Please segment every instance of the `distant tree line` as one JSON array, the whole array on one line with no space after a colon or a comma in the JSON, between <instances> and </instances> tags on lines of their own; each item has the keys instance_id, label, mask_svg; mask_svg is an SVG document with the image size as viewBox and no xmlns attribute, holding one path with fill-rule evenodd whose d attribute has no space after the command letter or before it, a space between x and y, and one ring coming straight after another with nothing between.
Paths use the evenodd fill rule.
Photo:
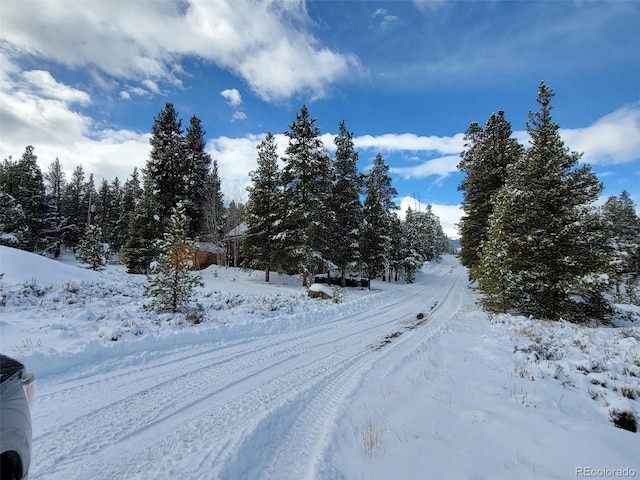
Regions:
<instances>
[{"instance_id":1,"label":"distant tree line","mask_svg":"<svg viewBox=\"0 0 640 480\"><path fill-rule=\"evenodd\" d=\"M334 141L336 150L333 158L320 140L320 130L304 105L285 133L289 139L284 158L278 158L275 138L270 132L257 147L258 168L249 174L252 182L247 206L237 201L225 206L217 164L205 150L205 131L199 118L194 114L185 130L173 104L167 103L154 119L150 139L151 151L144 169L135 168L123 185L117 177L111 183L104 179L97 188L92 174L87 175L79 164L67 180L57 157L44 174L40 170L33 146L27 146L20 160L5 159L0 166L0 243L55 257L65 248L74 249L81 261L91 268L103 268L107 255L118 253L130 273L149 273L151 264L167 252L161 249L166 231L175 225L176 206L187 221L185 231L189 238L218 245L227 232L246 220L248 229L243 245L244 267L264 269L267 282L269 270L301 274L306 283L313 273L328 272L345 277L349 270L364 272L369 277L397 278L401 274L410 282L424 262L438 258L452 248L430 206L424 211L408 211L405 220L399 219L393 198L397 195L382 154L377 155L370 170L363 174L358 171L358 153L343 120Z\"/></svg>"},{"instance_id":2,"label":"distant tree line","mask_svg":"<svg viewBox=\"0 0 640 480\"><path fill-rule=\"evenodd\" d=\"M411 282L424 262L439 258L442 254L451 250L450 244L443 232L439 220L428 207L424 212L409 211L402 222L396 214L397 207L393 200L397 194L381 153L374 158L372 167L365 173L359 173L357 165L359 155L354 146L353 133L348 131L343 120L334 139L336 150L333 159L321 140L315 117L311 118L304 104L285 134L289 138L284 157L278 158L275 138L270 132L258 146L257 169L250 173L251 181L246 220L248 227L243 246L244 267L265 270L265 280L269 281L269 270L300 274L305 284L314 272L323 272L340 277L343 286L348 271L361 271L369 278L391 278L401 274Z\"/></svg>"},{"instance_id":3,"label":"distant tree line","mask_svg":"<svg viewBox=\"0 0 640 480\"><path fill-rule=\"evenodd\" d=\"M601 209L595 206L603 187L588 164L578 165L581 154L569 151L559 135L559 125L551 119L553 91L542 81L537 98L540 109L530 113L527 128L531 141L527 149L512 137L511 123L506 120L503 110L491 115L483 127L473 122L465 134L466 145L458 168L467 175L458 188L463 191L460 258L483 295L483 305L492 312L513 312L540 318L579 321L607 316L609 304L605 297L614 285L616 294L633 297L639 271L640 222L628 192L609 198Z\"/></svg>"}]
</instances>

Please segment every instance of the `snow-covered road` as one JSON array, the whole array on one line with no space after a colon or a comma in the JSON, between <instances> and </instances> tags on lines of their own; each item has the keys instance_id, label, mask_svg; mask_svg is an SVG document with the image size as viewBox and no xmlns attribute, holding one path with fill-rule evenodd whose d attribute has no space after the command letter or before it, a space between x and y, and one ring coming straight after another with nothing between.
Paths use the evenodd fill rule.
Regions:
<instances>
[{"instance_id":1,"label":"snow-covered road","mask_svg":"<svg viewBox=\"0 0 640 480\"><path fill-rule=\"evenodd\" d=\"M231 343L195 343L94 361L63 374L47 376L39 382L37 400L32 409L34 429L34 454L32 480L63 479L259 479L301 479L327 476L326 456L334 428L355 393L366 385L368 375L389 375L432 335L441 330L463 305L467 292L466 270L453 262L438 265L418 283L406 287L383 303L372 302L357 312L350 311L324 322L287 331L238 339ZM416 316L421 312L427 315L421 323Z\"/></svg>"}]
</instances>

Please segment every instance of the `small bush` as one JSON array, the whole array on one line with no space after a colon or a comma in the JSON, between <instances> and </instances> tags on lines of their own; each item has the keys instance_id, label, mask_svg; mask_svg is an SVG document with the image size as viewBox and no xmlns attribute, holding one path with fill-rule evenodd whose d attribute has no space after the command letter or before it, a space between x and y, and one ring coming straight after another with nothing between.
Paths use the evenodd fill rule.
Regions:
<instances>
[{"instance_id":1,"label":"small bush","mask_svg":"<svg viewBox=\"0 0 640 480\"><path fill-rule=\"evenodd\" d=\"M185 316L185 320L189 323L193 325L197 325L202 323L205 315L204 308L202 304L198 303L194 309L190 309Z\"/></svg>"},{"instance_id":2,"label":"small bush","mask_svg":"<svg viewBox=\"0 0 640 480\"><path fill-rule=\"evenodd\" d=\"M623 411L623 410L614 409L610 411L610 417L615 426L619 428L627 430L631 432L637 432L637 420L634 413L632 411L628 410Z\"/></svg>"},{"instance_id":3,"label":"small bush","mask_svg":"<svg viewBox=\"0 0 640 480\"><path fill-rule=\"evenodd\" d=\"M627 398L634 400L636 399L638 395L636 391L632 388L626 385L625 385L620 388L620 390L622 395Z\"/></svg>"}]
</instances>

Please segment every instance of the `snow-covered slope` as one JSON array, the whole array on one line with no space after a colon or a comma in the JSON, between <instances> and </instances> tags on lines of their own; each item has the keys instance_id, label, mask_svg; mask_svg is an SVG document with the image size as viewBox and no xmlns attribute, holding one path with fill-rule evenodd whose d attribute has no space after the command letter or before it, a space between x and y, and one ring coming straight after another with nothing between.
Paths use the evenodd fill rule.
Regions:
<instances>
[{"instance_id":1,"label":"snow-covered slope","mask_svg":"<svg viewBox=\"0 0 640 480\"><path fill-rule=\"evenodd\" d=\"M142 309L144 276L127 276L119 266L97 273L2 247L0 272L4 272L0 324L1 351L23 360L38 377L38 390L32 409L35 442L31 479L349 479L572 478L588 469L631 469L640 476L640 434L613 427L609 413L615 409L640 415L640 333L637 328L585 328L504 315L489 317L477 308L463 269L453 256L425 267L413 285L374 282L372 291L349 289L342 304L308 298L296 277L272 276L272 284L262 283L262 273L212 267L202 272L206 286L197 294L204 313L201 324L193 325L183 316L158 315Z\"/></svg>"}]
</instances>

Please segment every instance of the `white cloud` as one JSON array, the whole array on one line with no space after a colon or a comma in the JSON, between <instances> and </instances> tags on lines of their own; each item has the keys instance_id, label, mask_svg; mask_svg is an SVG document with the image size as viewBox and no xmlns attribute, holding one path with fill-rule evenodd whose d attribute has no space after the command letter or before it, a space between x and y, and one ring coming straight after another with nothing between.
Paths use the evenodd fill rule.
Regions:
<instances>
[{"instance_id":1,"label":"white cloud","mask_svg":"<svg viewBox=\"0 0 640 480\"><path fill-rule=\"evenodd\" d=\"M389 14L387 10L383 8L379 8L372 13L372 18L382 17L380 25L383 30L387 28L390 24L398 20L397 16Z\"/></svg>"},{"instance_id":2,"label":"white cloud","mask_svg":"<svg viewBox=\"0 0 640 480\"><path fill-rule=\"evenodd\" d=\"M3 9L2 31L0 37L12 56L27 55L52 61L73 68L91 68L118 79L133 81L146 81L146 91L160 91L159 81L180 85L179 77L183 72L180 62L184 57L195 57L213 63L242 77L259 96L266 100L280 100L306 91L316 98L325 96L327 87L360 67L354 55L335 52L321 45L317 38L306 31L307 14L302 0L249 2L194 0L178 2L111 2L104 0L81 2L23 0Z\"/></svg>"},{"instance_id":3,"label":"white cloud","mask_svg":"<svg viewBox=\"0 0 640 480\"><path fill-rule=\"evenodd\" d=\"M436 152L443 154L459 154L463 149L464 144L463 133L457 134L451 137L425 136L421 136L410 133L402 134L386 134L374 136L368 135L359 136L354 138L354 145L358 148L367 149L371 149L384 152L387 151L413 151Z\"/></svg>"},{"instance_id":4,"label":"white cloud","mask_svg":"<svg viewBox=\"0 0 640 480\"><path fill-rule=\"evenodd\" d=\"M146 79L141 81L141 85L142 85L150 92L154 94L158 94L158 95L162 94L161 90L158 84L152 80L148 79Z\"/></svg>"},{"instance_id":5,"label":"white cloud","mask_svg":"<svg viewBox=\"0 0 640 480\"><path fill-rule=\"evenodd\" d=\"M600 118L590 125L582 128L560 128L559 133L566 147L573 151L583 154L581 161L595 165L622 164L640 160L640 103L636 103L621 108ZM526 147L530 146L530 137L527 131L517 131L512 134L520 143Z\"/></svg>"},{"instance_id":6,"label":"white cloud","mask_svg":"<svg viewBox=\"0 0 640 480\"><path fill-rule=\"evenodd\" d=\"M241 106L242 100L240 92L236 89L226 89L222 91L221 90L220 95L224 97L229 105L233 107Z\"/></svg>"},{"instance_id":7,"label":"white cloud","mask_svg":"<svg viewBox=\"0 0 640 480\"><path fill-rule=\"evenodd\" d=\"M23 71L22 76L30 87L34 89L43 96L51 99L58 100L68 103L77 103L85 105L90 103L90 96L85 92L60 83L55 80L49 72L40 70Z\"/></svg>"},{"instance_id":8,"label":"white cloud","mask_svg":"<svg viewBox=\"0 0 640 480\"><path fill-rule=\"evenodd\" d=\"M40 168L44 171L57 156L68 174L80 163L87 173L93 173L97 182L104 178L110 181L117 176L122 180L131 173L134 166L143 167L147 160L150 148L148 143L149 135L123 130L96 130L96 126L91 118L74 110L76 104L84 105L91 102L90 94L59 82L47 71L31 71L20 74L14 70L0 86L0 122L2 129L0 140L0 158L19 157L27 145L34 145Z\"/></svg>"},{"instance_id":9,"label":"white cloud","mask_svg":"<svg viewBox=\"0 0 640 480\"><path fill-rule=\"evenodd\" d=\"M560 133L565 143L571 150L584 153L582 160L594 164L617 164L640 160L640 103L618 109L612 113L604 116L588 127L575 129L561 129Z\"/></svg>"},{"instance_id":10,"label":"white cloud","mask_svg":"<svg viewBox=\"0 0 640 480\"><path fill-rule=\"evenodd\" d=\"M400 176L405 179L421 179L433 176L443 178L457 171L457 166L460 161L460 156L446 156L438 158L427 160L418 165L407 167L394 167L390 168L390 172Z\"/></svg>"},{"instance_id":11,"label":"white cloud","mask_svg":"<svg viewBox=\"0 0 640 480\"><path fill-rule=\"evenodd\" d=\"M13 80L0 84L0 122L2 126L1 144L5 154L17 153L16 149L21 152L26 145L37 145L48 143L67 145L77 138L88 134L91 121L88 117L74 111L70 108L73 103L85 104L90 102L90 96L86 93L61 84L54 79L48 72L33 71L18 75L17 81Z\"/></svg>"},{"instance_id":12,"label":"white cloud","mask_svg":"<svg viewBox=\"0 0 640 480\"><path fill-rule=\"evenodd\" d=\"M247 119L247 115L243 112L241 111L237 111L233 114L231 122L232 121L233 122Z\"/></svg>"}]
</instances>

